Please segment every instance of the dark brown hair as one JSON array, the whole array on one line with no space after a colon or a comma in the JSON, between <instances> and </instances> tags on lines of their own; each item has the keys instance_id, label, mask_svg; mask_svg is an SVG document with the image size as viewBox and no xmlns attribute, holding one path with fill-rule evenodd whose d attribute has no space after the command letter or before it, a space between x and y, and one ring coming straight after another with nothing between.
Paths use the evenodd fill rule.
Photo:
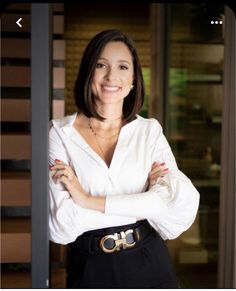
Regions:
<instances>
[{"instance_id":1,"label":"dark brown hair","mask_svg":"<svg viewBox=\"0 0 236 291\"><path fill-rule=\"evenodd\" d=\"M82 58L78 75L75 83L74 92L75 102L80 112L84 113L88 117L94 117L100 120L105 120L100 116L99 116L96 110L95 98L92 92L91 88L91 84L95 69L99 58L103 49L107 43L115 41L119 41L126 44L131 53L133 62L134 75L133 82L134 87L126 97L124 100L123 109L123 117L128 123L136 118L136 114L141 110L144 100L145 91L144 90L144 83L139 59L134 45L132 40L127 36L123 34L120 30L113 29L111 30L106 30L101 32L96 35L92 39L87 46L85 50Z\"/></svg>"}]
</instances>

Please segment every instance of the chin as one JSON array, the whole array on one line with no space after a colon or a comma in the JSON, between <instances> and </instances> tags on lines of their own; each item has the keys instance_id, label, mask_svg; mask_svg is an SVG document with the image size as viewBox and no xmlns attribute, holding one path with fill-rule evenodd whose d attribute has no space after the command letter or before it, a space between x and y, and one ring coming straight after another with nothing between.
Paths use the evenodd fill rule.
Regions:
<instances>
[{"instance_id":1,"label":"chin","mask_svg":"<svg viewBox=\"0 0 236 291\"><path fill-rule=\"evenodd\" d=\"M105 104L107 104L118 103L123 102L123 101L125 97L109 96L103 96L102 98L98 98L99 101Z\"/></svg>"}]
</instances>

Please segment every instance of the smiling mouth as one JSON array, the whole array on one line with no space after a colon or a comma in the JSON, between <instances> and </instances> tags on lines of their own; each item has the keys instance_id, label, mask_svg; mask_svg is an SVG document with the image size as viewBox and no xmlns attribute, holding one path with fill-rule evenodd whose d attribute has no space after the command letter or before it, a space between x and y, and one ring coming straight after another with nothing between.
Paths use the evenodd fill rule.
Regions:
<instances>
[{"instance_id":1,"label":"smiling mouth","mask_svg":"<svg viewBox=\"0 0 236 291\"><path fill-rule=\"evenodd\" d=\"M108 92L117 92L121 89L120 88L119 86L110 86L104 85L103 87L102 85L102 90Z\"/></svg>"}]
</instances>

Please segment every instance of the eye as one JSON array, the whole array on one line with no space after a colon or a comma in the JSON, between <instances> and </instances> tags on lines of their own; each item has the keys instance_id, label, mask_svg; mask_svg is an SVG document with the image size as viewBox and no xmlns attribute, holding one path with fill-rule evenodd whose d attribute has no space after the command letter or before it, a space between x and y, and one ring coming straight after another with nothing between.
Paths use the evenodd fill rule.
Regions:
<instances>
[{"instance_id":1,"label":"eye","mask_svg":"<svg viewBox=\"0 0 236 291\"><path fill-rule=\"evenodd\" d=\"M96 68L105 68L107 66L103 63L100 63L100 62L96 64Z\"/></svg>"},{"instance_id":2,"label":"eye","mask_svg":"<svg viewBox=\"0 0 236 291\"><path fill-rule=\"evenodd\" d=\"M122 70L128 70L128 66L124 65L121 65L118 67Z\"/></svg>"}]
</instances>

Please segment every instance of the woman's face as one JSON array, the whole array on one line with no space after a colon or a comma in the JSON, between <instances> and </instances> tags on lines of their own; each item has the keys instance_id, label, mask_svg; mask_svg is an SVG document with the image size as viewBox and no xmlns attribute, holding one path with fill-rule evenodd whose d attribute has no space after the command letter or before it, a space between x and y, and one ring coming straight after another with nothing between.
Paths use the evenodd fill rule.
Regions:
<instances>
[{"instance_id":1,"label":"woman's face","mask_svg":"<svg viewBox=\"0 0 236 291\"><path fill-rule=\"evenodd\" d=\"M103 104L107 104L123 102L124 98L129 94L133 80L133 64L132 57L131 53L128 48L123 42L117 41L113 41L108 43L103 49L99 58L97 62L95 70L92 81L92 90L93 94L97 97L97 101L101 102Z\"/></svg>"}]
</instances>

